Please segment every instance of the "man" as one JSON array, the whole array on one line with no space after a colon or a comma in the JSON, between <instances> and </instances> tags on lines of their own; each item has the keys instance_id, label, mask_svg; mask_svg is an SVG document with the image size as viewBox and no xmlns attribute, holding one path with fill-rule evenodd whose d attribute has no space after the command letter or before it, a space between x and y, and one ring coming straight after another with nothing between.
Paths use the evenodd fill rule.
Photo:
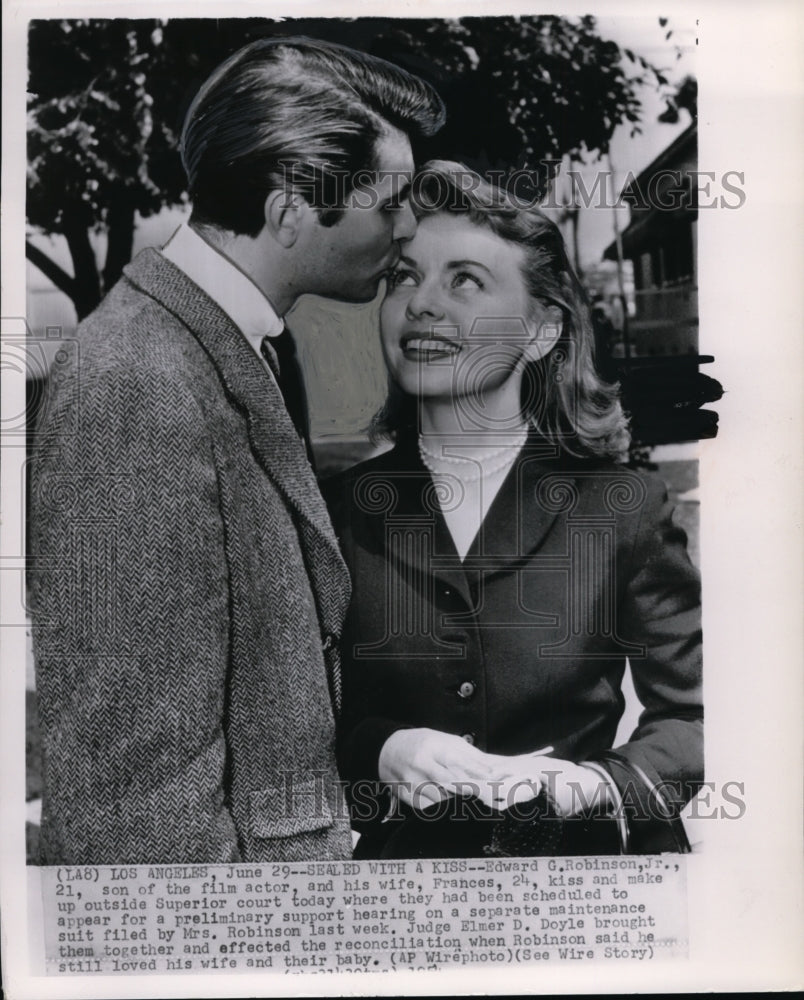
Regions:
<instances>
[{"instance_id":1,"label":"man","mask_svg":"<svg viewBox=\"0 0 804 1000\"><path fill-rule=\"evenodd\" d=\"M43 738L43 860L49 864L254 861L349 857L351 849L348 819L339 799L333 747L340 681L336 645L349 596L348 580L316 482L280 389L292 363L281 348L282 315L306 292L353 301L369 301L415 225L405 193L413 165L408 134L432 134L444 119L441 101L425 83L380 60L310 39L261 40L238 52L212 74L189 108L181 144L194 213L163 250L140 253L95 313L80 326L69 373L53 383L32 472L32 569L35 659Z\"/></svg>"}]
</instances>

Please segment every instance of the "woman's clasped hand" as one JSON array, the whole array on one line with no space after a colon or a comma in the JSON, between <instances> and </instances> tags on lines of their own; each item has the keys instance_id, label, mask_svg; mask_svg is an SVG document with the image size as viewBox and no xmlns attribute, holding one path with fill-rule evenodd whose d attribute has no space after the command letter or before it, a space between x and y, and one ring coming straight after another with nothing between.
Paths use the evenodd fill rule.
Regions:
<instances>
[{"instance_id":1,"label":"woman's clasped hand","mask_svg":"<svg viewBox=\"0 0 804 1000\"><path fill-rule=\"evenodd\" d=\"M554 749L548 746L533 752L509 756L485 752L458 736L427 728L398 729L384 744L379 756L379 776L398 800L419 813L452 797L476 798L491 810L504 811L534 798L545 789L563 817L577 815L596 803L604 807L608 804L607 787L597 771L580 764L547 756Z\"/></svg>"}]
</instances>

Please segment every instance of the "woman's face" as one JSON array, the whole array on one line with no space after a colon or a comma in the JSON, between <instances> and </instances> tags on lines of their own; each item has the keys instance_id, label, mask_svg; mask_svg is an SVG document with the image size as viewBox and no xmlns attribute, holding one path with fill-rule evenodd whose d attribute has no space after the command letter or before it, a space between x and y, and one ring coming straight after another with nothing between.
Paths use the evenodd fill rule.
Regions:
<instances>
[{"instance_id":1,"label":"woman's face","mask_svg":"<svg viewBox=\"0 0 804 1000\"><path fill-rule=\"evenodd\" d=\"M403 244L401 260L390 279L381 314L381 333L384 356L391 376L404 391L423 399L475 397L490 405L490 395L506 387L518 389L524 352L533 359L553 346L540 335L544 309L529 295L522 276L524 250L464 216L444 214L423 217L413 238Z\"/></svg>"}]
</instances>

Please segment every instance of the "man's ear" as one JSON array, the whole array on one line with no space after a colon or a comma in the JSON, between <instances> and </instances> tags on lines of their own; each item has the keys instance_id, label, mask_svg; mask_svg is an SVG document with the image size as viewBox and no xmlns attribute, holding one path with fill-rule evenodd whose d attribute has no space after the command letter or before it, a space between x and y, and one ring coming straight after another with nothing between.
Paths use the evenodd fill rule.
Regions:
<instances>
[{"instance_id":1,"label":"man's ear","mask_svg":"<svg viewBox=\"0 0 804 1000\"><path fill-rule=\"evenodd\" d=\"M290 191L284 190L271 191L265 201L264 210L265 222L269 232L280 245L286 248L292 247L297 241L305 214L310 208L301 196Z\"/></svg>"},{"instance_id":2,"label":"man's ear","mask_svg":"<svg viewBox=\"0 0 804 1000\"><path fill-rule=\"evenodd\" d=\"M559 340L563 330L563 317L561 309L557 306L551 305L541 312L532 329L533 336L523 352L523 358L527 361L538 361L549 353Z\"/></svg>"}]
</instances>

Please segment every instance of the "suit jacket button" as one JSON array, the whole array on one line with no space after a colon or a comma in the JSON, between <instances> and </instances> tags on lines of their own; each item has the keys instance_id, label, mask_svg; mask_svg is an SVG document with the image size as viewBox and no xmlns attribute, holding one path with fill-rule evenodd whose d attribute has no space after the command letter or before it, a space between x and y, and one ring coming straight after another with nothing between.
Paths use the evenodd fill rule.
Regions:
<instances>
[{"instance_id":1,"label":"suit jacket button","mask_svg":"<svg viewBox=\"0 0 804 1000\"><path fill-rule=\"evenodd\" d=\"M475 684L470 681L464 681L460 686L458 690L459 696L463 699L469 699L474 695L476 688Z\"/></svg>"},{"instance_id":2,"label":"suit jacket button","mask_svg":"<svg viewBox=\"0 0 804 1000\"><path fill-rule=\"evenodd\" d=\"M336 644L337 638L333 633L327 633L324 637L322 641L322 650L326 652L333 648Z\"/></svg>"},{"instance_id":3,"label":"suit jacket button","mask_svg":"<svg viewBox=\"0 0 804 1000\"><path fill-rule=\"evenodd\" d=\"M473 733L464 733L461 738L466 741L470 745L475 745L475 737Z\"/></svg>"}]
</instances>

